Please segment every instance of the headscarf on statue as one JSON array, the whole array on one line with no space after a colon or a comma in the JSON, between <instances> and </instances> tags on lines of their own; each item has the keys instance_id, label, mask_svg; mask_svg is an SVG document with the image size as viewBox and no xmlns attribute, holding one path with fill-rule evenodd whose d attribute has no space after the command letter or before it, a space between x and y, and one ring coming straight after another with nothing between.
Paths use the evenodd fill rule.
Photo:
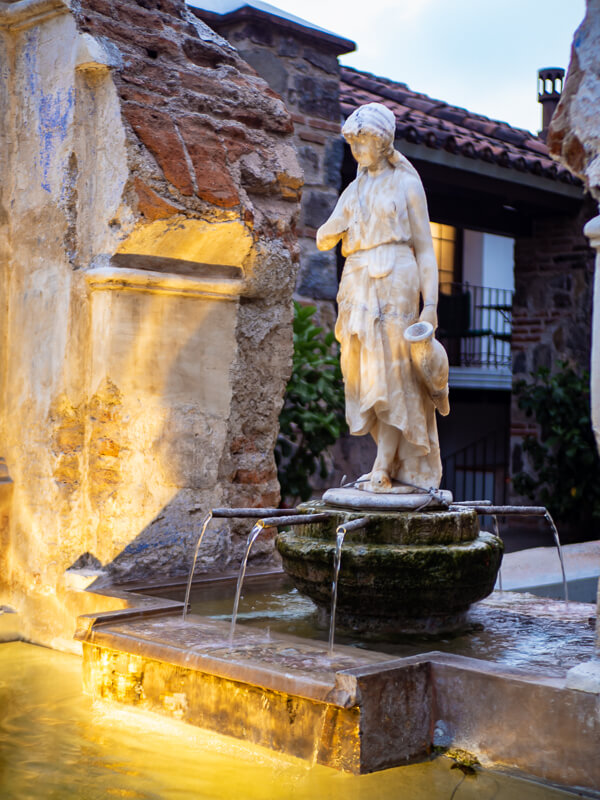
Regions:
<instances>
[{"instance_id":1,"label":"headscarf on statue","mask_svg":"<svg viewBox=\"0 0 600 800\"><path fill-rule=\"evenodd\" d=\"M418 173L409 160L394 148L394 142L396 127L396 118L392 111L380 103L369 103L358 108L348 117L342 128L342 135L347 139L359 136L362 132L378 137L386 149L385 155L393 168L403 169L413 175L420 181ZM359 167L360 175L367 167Z\"/></svg>"}]
</instances>

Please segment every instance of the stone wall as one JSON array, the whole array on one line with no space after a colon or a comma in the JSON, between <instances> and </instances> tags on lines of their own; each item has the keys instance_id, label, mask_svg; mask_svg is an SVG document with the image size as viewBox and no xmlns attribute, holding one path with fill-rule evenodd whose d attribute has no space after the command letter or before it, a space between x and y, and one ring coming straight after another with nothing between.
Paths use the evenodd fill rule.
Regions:
<instances>
[{"instance_id":1,"label":"stone wall","mask_svg":"<svg viewBox=\"0 0 600 800\"><path fill-rule=\"evenodd\" d=\"M583 225L594 213L593 203L588 196L577 216L556 216L535 220L531 236L515 239L515 288L512 343L513 371L516 380L527 380L539 367L554 368L559 360L566 361L580 370L589 368L591 332L591 308L593 284L593 254L583 233ZM537 425L519 409L517 397L513 394L511 408L511 474L521 471L526 464L523 459L522 442L526 435L537 435ZM522 499L513 494L513 500Z\"/></svg>"},{"instance_id":2,"label":"stone wall","mask_svg":"<svg viewBox=\"0 0 600 800\"><path fill-rule=\"evenodd\" d=\"M7 90L0 101L0 240L3 316L0 340L2 453L15 488L3 532L2 600L24 612L28 637L65 647L72 634L73 571L92 564L106 581L186 574L202 514L212 505L277 505L278 487L272 453L283 392L291 364L291 300L299 252L295 236L302 176L291 141L292 121L282 102L226 42L189 13L183 0L82 0L72 10L61 0L21 0L0 10L0 65ZM219 569L236 562L242 547L241 533L227 524L213 527L203 562Z\"/></svg>"},{"instance_id":3,"label":"stone wall","mask_svg":"<svg viewBox=\"0 0 600 800\"><path fill-rule=\"evenodd\" d=\"M295 25L252 9L247 9L248 17L233 15L220 18L195 8L195 13L215 26L281 97L289 110L294 124L293 139L305 179L298 233L301 252L300 268L296 290L298 297L317 304L324 322L333 328L335 312L333 306L337 292L338 281L336 252L318 252L315 242L316 230L330 214L339 195L344 144L340 133L341 118L338 56L355 48L352 42L308 28L299 29Z\"/></svg>"}]
</instances>

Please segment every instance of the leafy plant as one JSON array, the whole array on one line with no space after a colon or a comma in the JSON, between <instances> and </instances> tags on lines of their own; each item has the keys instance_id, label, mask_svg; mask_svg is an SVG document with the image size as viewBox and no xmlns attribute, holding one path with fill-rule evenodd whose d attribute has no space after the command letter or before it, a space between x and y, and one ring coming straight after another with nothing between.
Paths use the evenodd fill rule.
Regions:
<instances>
[{"instance_id":1,"label":"leafy plant","mask_svg":"<svg viewBox=\"0 0 600 800\"><path fill-rule=\"evenodd\" d=\"M332 332L326 333L313 322L316 306L303 306L294 301L294 316L293 331L294 347L292 375L287 387L284 405L280 415L280 431L275 452L282 497L289 502L308 499L313 491L310 482L311 476L317 474L323 479L327 477L329 471L326 458L327 449L339 438L346 428L344 409L344 392L339 359L339 348Z\"/></svg>"},{"instance_id":2,"label":"leafy plant","mask_svg":"<svg viewBox=\"0 0 600 800\"><path fill-rule=\"evenodd\" d=\"M540 368L532 375L534 382L519 381L515 386L519 407L540 426L540 439L530 436L524 440L523 451L528 455L535 475L523 471L515 475L513 481L516 491L545 505L556 519L582 526L600 522L600 462L591 423L589 373L583 372L580 376L565 362L559 362L557 371L553 374L546 368Z\"/></svg>"}]
</instances>

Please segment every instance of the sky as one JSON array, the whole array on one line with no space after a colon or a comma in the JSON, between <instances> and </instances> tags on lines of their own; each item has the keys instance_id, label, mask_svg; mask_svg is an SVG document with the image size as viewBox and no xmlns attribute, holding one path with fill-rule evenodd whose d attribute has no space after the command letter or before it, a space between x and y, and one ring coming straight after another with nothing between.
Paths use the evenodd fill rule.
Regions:
<instances>
[{"instance_id":1,"label":"sky","mask_svg":"<svg viewBox=\"0 0 600 800\"><path fill-rule=\"evenodd\" d=\"M505 122L536 132L541 128L541 107L537 101L537 69L556 65L567 69L573 33L584 17L585 0L417 0L290 0L270 0L273 5L356 42L358 48L356 53L344 56L340 60L344 64L407 84L411 89Z\"/></svg>"}]
</instances>

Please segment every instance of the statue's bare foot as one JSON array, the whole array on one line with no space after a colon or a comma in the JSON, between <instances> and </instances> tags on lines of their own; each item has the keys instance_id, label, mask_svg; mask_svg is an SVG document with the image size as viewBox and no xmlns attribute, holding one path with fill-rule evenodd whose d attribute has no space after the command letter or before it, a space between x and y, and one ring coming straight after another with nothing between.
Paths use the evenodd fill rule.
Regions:
<instances>
[{"instance_id":1,"label":"statue's bare foot","mask_svg":"<svg viewBox=\"0 0 600 800\"><path fill-rule=\"evenodd\" d=\"M392 481L387 471L382 469L383 470L375 470L371 473L370 486L372 492L384 492L389 491L392 487Z\"/></svg>"}]
</instances>

